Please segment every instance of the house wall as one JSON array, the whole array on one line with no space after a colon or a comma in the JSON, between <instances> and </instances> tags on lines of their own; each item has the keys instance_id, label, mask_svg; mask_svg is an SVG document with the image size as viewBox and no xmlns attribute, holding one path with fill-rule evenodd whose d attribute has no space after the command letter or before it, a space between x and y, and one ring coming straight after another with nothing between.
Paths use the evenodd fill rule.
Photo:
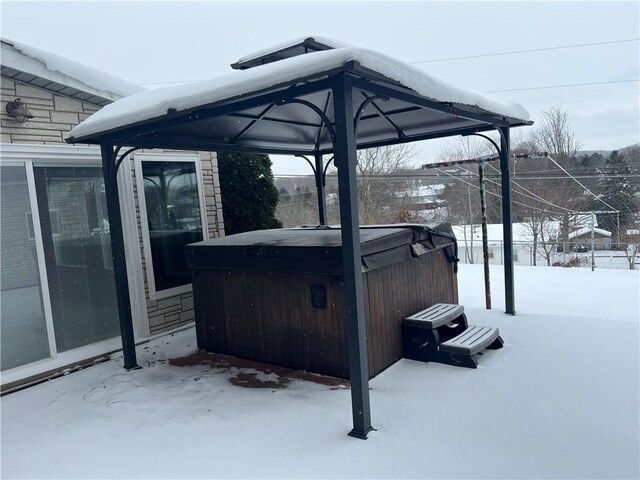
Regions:
<instances>
[{"instance_id":1,"label":"house wall","mask_svg":"<svg viewBox=\"0 0 640 480\"><path fill-rule=\"evenodd\" d=\"M459 239L458 242L458 257L461 263L468 263L483 264L483 251L481 242L474 242L473 247L469 241L466 246L464 241ZM513 248L514 259L513 260L514 265L521 265L528 266L532 265L532 245L528 243L514 243ZM494 242L490 242L489 249L489 263L497 265L503 264L503 247L502 243L498 244ZM537 258L538 264L542 264L545 260L543 255L539 252ZM473 261L469 261L471 257Z\"/></svg>"},{"instance_id":2,"label":"house wall","mask_svg":"<svg viewBox=\"0 0 640 480\"><path fill-rule=\"evenodd\" d=\"M611 249L611 237L606 236L596 233L594 235L594 246L596 250L606 250ZM578 236L570 240L571 243L578 244L582 244L587 245L590 249L591 243L591 234L589 233L584 235Z\"/></svg>"},{"instance_id":3,"label":"house wall","mask_svg":"<svg viewBox=\"0 0 640 480\"><path fill-rule=\"evenodd\" d=\"M1 99L0 115L2 128L1 139L2 143L59 144L64 142L64 138L73 127L100 109L99 106L61 95L55 94L45 89L22 83L2 76L0 93ZM34 117L24 124L20 124L6 114L6 104L17 97L21 98L27 105Z\"/></svg>"},{"instance_id":4,"label":"house wall","mask_svg":"<svg viewBox=\"0 0 640 480\"><path fill-rule=\"evenodd\" d=\"M64 144L64 140L72 128L100 109L100 106L52 92L45 89L25 84L10 78L2 77L0 93L0 119L2 130L1 143L39 144L46 145ZM156 334L193 321L194 315L192 293L187 293L159 300L150 300L146 272L146 260L141 237L141 221L137 194L133 161L129 161L133 184L140 252L144 273L146 304L151 334ZM224 230L216 154L211 152L195 152L201 158L202 182L209 237L213 238L224 235ZM34 117L24 124L20 124L6 114L6 104L19 96L27 105ZM15 219L20 222L20 218Z\"/></svg>"}]
</instances>

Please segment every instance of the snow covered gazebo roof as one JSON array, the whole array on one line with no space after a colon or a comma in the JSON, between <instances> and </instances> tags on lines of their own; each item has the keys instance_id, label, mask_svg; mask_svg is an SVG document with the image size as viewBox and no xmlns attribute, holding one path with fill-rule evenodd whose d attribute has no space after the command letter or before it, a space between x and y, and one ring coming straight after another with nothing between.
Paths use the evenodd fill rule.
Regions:
<instances>
[{"instance_id":1,"label":"snow covered gazebo roof","mask_svg":"<svg viewBox=\"0 0 640 480\"><path fill-rule=\"evenodd\" d=\"M316 36L306 36L268 47L244 56L230 66L235 69L242 70L292 57L317 51L321 51L339 48L349 47L350 45L328 38Z\"/></svg>"},{"instance_id":2,"label":"snow covered gazebo roof","mask_svg":"<svg viewBox=\"0 0 640 480\"><path fill-rule=\"evenodd\" d=\"M352 102L354 112L361 111L356 138L358 149L494 129L498 126L509 127L531 124L527 111L518 104L499 101L475 92L460 89L404 62L370 50L350 47L341 47L283 59L201 82L142 92L120 100L102 109L71 131L67 142L96 144L107 138L113 144L139 147L180 148L219 151L258 151L266 153L299 154L332 153L331 127L327 123L333 124L332 77L343 72L351 75L353 88Z\"/></svg>"}]
</instances>

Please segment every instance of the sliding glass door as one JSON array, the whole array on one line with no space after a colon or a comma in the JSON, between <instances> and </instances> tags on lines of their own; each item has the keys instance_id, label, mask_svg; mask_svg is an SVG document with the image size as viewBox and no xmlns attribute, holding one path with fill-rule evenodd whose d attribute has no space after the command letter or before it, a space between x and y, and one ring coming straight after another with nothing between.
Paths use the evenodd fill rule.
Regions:
<instances>
[{"instance_id":1,"label":"sliding glass door","mask_svg":"<svg viewBox=\"0 0 640 480\"><path fill-rule=\"evenodd\" d=\"M36 245L36 238L33 220L32 204L30 200L26 169L24 165L4 165L0 167L0 314L1 320L0 353L0 369L5 370L47 358L51 355L46 324Z\"/></svg>"},{"instance_id":2,"label":"sliding glass door","mask_svg":"<svg viewBox=\"0 0 640 480\"><path fill-rule=\"evenodd\" d=\"M118 335L118 316L110 244L109 227L102 169L97 167L35 166L34 174L37 199L56 344L59 353L114 337Z\"/></svg>"}]
</instances>

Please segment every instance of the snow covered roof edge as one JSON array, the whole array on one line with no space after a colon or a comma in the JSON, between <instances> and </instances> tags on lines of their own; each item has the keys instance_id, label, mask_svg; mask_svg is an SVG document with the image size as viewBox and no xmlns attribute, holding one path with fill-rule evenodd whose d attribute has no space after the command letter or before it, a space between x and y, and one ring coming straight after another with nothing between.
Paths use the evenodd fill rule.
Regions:
<instances>
[{"instance_id":1,"label":"snow covered roof edge","mask_svg":"<svg viewBox=\"0 0 640 480\"><path fill-rule=\"evenodd\" d=\"M137 93L145 91L144 87L83 64L20 42L16 42L3 37L1 40L3 49L2 64L15 69L55 82L113 101ZM26 57L26 59L20 59L19 55ZM12 46L15 52L11 51ZM16 52L18 55L11 55Z\"/></svg>"},{"instance_id":2,"label":"snow covered roof edge","mask_svg":"<svg viewBox=\"0 0 640 480\"><path fill-rule=\"evenodd\" d=\"M249 54L237 60L234 64L240 64L245 63L263 56L269 55L274 53L303 43L307 41L314 41L318 43L334 49L337 48L341 48L350 47L351 45L332 39L314 35L308 35L303 37L299 37L291 40L267 47Z\"/></svg>"},{"instance_id":3,"label":"snow covered roof edge","mask_svg":"<svg viewBox=\"0 0 640 480\"><path fill-rule=\"evenodd\" d=\"M107 106L70 131L70 141L75 141L136 123L164 116L170 108L177 112L239 98L245 95L292 83L303 79L316 78L354 62L366 69L401 85L430 100L471 106L501 117L506 117L524 122L530 122L529 113L518 103L504 102L476 92L464 90L439 79L416 67L383 54L366 49L349 47L310 53L240 71L236 71L210 80L146 91L122 99Z\"/></svg>"},{"instance_id":4,"label":"snow covered roof edge","mask_svg":"<svg viewBox=\"0 0 640 480\"><path fill-rule=\"evenodd\" d=\"M568 234L568 238L571 239L578 237L591 232L591 228L589 227L584 227L580 229L572 232ZM604 236L610 237L612 236L612 232L599 228L594 228L593 231Z\"/></svg>"}]
</instances>

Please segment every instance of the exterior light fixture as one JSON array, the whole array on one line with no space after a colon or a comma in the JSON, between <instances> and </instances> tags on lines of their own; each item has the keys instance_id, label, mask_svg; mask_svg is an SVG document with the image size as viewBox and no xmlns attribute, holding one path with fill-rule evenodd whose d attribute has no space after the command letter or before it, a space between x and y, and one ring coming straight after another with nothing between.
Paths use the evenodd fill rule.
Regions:
<instances>
[{"instance_id":1,"label":"exterior light fixture","mask_svg":"<svg viewBox=\"0 0 640 480\"><path fill-rule=\"evenodd\" d=\"M20 123L26 123L28 119L35 117L26 107L26 105L20 98L16 98L13 102L8 102L6 106L6 110L9 116L13 118Z\"/></svg>"}]
</instances>

